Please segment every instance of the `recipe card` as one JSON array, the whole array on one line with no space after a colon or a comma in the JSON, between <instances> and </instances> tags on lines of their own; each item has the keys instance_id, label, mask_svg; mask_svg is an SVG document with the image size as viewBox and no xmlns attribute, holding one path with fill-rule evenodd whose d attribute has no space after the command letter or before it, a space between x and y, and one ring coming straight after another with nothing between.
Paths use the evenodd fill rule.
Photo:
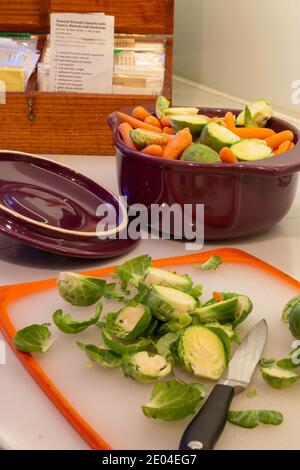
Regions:
<instances>
[{"instance_id":1,"label":"recipe card","mask_svg":"<svg viewBox=\"0 0 300 470\"><path fill-rule=\"evenodd\" d=\"M114 50L114 17L106 15L102 13L84 14L68 13L53 13L51 16L51 51L49 85L49 91L60 92L103 93L112 94Z\"/></svg>"}]
</instances>

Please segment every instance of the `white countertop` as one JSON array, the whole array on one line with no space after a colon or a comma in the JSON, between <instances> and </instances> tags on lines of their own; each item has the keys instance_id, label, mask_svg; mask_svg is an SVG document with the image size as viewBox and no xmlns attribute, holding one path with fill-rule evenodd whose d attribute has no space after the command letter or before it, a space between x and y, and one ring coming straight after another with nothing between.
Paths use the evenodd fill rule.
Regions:
<instances>
[{"instance_id":1,"label":"white countertop","mask_svg":"<svg viewBox=\"0 0 300 470\"><path fill-rule=\"evenodd\" d=\"M88 447L64 419L27 373L8 346L7 351L7 365L0 365L0 445L21 449L83 449ZM91 261L75 260L41 252L22 245L12 239L0 235L0 285L11 284L56 276L62 270L81 270L117 263L128 258L147 253L154 258L182 255L186 253L184 243L177 241L144 240L130 253L125 257L103 261ZM227 242L206 244L205 249L226 246L239 248L265 260L294 277L300 279L300 186L295 202L290 212L283 221L272 229L255 237ZM114 192L118 193L114 157L66 156L64 157L50 157L69 165L98 181ZM236 107L236 103L220 96L216 97L206 92L175 82L175 93L174 100L176 104L211 106L231 106ZM4 338L0 335L0 341Z\"/></svg>"}]
</instances>

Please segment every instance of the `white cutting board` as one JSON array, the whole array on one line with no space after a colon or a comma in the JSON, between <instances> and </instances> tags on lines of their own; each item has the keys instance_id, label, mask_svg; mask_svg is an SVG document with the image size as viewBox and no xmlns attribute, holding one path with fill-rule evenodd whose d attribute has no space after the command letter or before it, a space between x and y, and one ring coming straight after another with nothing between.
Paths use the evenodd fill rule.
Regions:
<instances>
[{"instance_id":1,"label":"white cutting board","mask_svg":"<svg viewBox=\"0 0 300 470\"><path fill-rule=\"evenodd\" d=\"M180 438L191 417L178 423L166 423L156 420L147 419L142 412L140 406L148 401L153 385L141 384L123 376L120 370L106 370L95 364L91 369L86 367L90 362L83 352L74 344L78 340L87 343L99 345L103 344L98 329L93 327L78 335L64 335L53 325L52 330L57 339L52 348L45 355L35 355L43 369L67 399L98 433L115 449L177 449ZM176 266L166 268L190 275L195 283L202 283L204 287L204 299L210 298L213 291L231 291L246 294L253 300L254 311L238 329L242 338L256 322L264 318L268 321L269 337L264 357L271 358L284 358L290 350L293 339L288 329L281 321L281 311L286 302L299 292L281 280L253 266L225 263L216 271L212 272L197 271L190 266ZM274 390L264 382L257 371L248 390L256 389L258 395L254 398L247 398L246 391L234 398L231 409L239 410L256 409L275 409L284 413L284 423L279 426L261 426L251 430L244 429L228 424L217 445L216 449L299 449L298 423L300 419L300 383L283 390ZM61 300L56 289L49 289L15 301L9 308L9 313L17 329L22 328L30 324L50 322L54 310L61 308L79 318L86 318L94 313L93 308L81 309L71 307ZM121 304L107 301L104 314L119 309ZM198 381L195 377L176 370L175 375L189 381Z\"/></svg>"}]
</instances>

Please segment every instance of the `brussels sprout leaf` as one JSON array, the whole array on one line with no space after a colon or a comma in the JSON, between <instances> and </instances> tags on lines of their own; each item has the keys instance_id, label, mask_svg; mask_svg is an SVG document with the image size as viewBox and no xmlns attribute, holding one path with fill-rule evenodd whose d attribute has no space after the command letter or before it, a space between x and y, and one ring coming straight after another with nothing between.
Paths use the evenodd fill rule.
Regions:
<instances>
[{"instance_id":1,"label":"brussels sprout leaf","mask_svg":"<svg viewBox=\"0 0 300 470\"><path fill-rule=\"evenodd\" d=\"M102 336L104 342L107 346L118 354L121 355L128 353L128 354L137 352L145 350L152 345L152 341L148 338L142 337L138 340L134 342L123 341L116 338L108 332L105 328L101 328Z\"/></svg>"},{"instance_id":2,"label":"brussels sprout leaf","mask_svg":"<svg viewBox=\"0 0 300 470\"><path fill-rule=\"evenodd\" d=\"M296 348L290 353L288 358L285 358L280 360L276 363L278 367L289 370L295 369L300 367L300 346Z\"/></svg>"},{"instance_id":3,"label":"brussels sprout leaf","mask_svg":"<svg viewBox=\"0 0 300 470\"><path fill-rule=\"evenodd\" d=\"M105 288L104 297L108 299L114 299L121 302L124 301L125 297L125 293L121 288L120 289L116 283L108 283L110 284L106 284Z\"/></svg>"},{"instance_id":4,"label":"brussels sprout leaf","mask_svg":"<svg viewBox=\"0 0 300 470\"><path fill-rule=\"evenodd\" d=\"M203 271L210 270L215 270L221 265L223 261L221 257L217 256L211 256L206 262L201 265L193 265L194 269L199 269Z\"/></svg>"},{"instance_id":5,"label":"brussels sprout leaf","mask_svg":"<svg viewBox=\"0 0 300 470\"><path fill-rule=\"evenodd\" d=\"M100 303L95 314L95 315L88 320L74 320L70 314L66 314L64 315L61 309L56 311L53 315L53 320L58 329L67 334L77 334L87 329L88 327L97 323L101 313L103 305Z\"/></svg>"},{"instance_id":6,"label":"brussels sprout leaf","mask_svg":"<svg viewBox=\"0 0 300 470\"><path fill-rule=\"evenodd\" d=\"M177 421L183 419L188 416L195 413L198 404L205 397L205 386L198 383L193 383L189 384L176 380L169 380L171 381L158 382L153 388L150 400L146 405L142 406L143 413L149 418L159 419L165 421Z\"/></svg>"},{"instance_id":7,"label":"brussels sprout leaf","mask_svg":"<svg viewBox=\"0 0 300 470\"><path fill-rule=\"evenodd\" d=\"M48 327L50 324L44 324L40 325L34 324L18 331L14 337L13 341L18 350L28 353L35 352L46 352L51 346L55 340L55 339L50 340L51 333Z\"/></svg>"},{"instance_id":8,"label":"brussels sprout leaf","mask_svg":"<svg viewBox=\"0 0 300 470\"><path fill-rule=\"evenodd\" d=\"M248 411L230 411L228 415L228 421L233 424L242 427L251 429L256 427L260 424L273 425L280 425L283 421L283 416L280 412L272 410L250 410Z\"/></svg>"},{"instance_id":9,"label":"brussels sprout leaf","mask_svg":"<svg viewBox=\"0 0 300 470\"><path fill-rule=\"evenodd\" d=\"M180 334L180 331L173 333L172 332L168 333L160 338L156 343L156 347L158 354L165 356L171 355L170 346L176 341L177 341Z\"/></svg>"},{"instance_id":10,"label":"brussels sprout leaf","mask_svg":"<svg viewBox=\"0 0 300 470\"><path fill-rule=\"evenodd\" d=\"M92 361L96 363L105 368L117 368L121 365L122 357L113 351L107 350L109 349L99 348L94 345L86 344L80 342L75 343L83 350L85 351L88 358Z\"/></svg>"},{"instance_id":11,"label":"brussels sprout leaf","mask_svg":"<svg viewBox=\"0 0 300 470\"><path fill-rule=\"evenodd\" d=\"M249 390L246 395L248 399L249 398L255 398L257 396L257 392L254 388L254 390Z\"/></svg>"},{"instance_id":12,"label":"brussels sprout leaf","mask_svg":"<svg viewBox=\"0 0 300 470\"><path fill-rule=\"evenodd\" d=\"M276 360L274 359L261 359L259 363L261 367L266 368L273 367L276 362Z\"/></svg>"},{"instance_id":13,"label":"brussels sprout leaf","mask_svg":"<svg viewBox=\"0 0 300 470\"><path fill-rule=\"evenodd\" d=\"M121 282L121 288L126 290L129 282L136 287L138 287L139 282L144 275L151 266L151 257L147 255L142 255L126 262L122 265L116 267L116 271Z\"/></svg>"}]
</instances>

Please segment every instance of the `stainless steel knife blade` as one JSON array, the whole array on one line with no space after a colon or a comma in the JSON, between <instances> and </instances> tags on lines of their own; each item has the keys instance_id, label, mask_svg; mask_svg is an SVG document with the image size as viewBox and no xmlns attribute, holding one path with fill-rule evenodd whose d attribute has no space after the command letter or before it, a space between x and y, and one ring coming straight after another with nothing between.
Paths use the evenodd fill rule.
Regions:
<instances>
[{"instance_id":1,"label":"stainless steel knife blade","mask_svg":"<svg viewBox=\"0 0 300 470\"><path fill-rule=\"evenodd\" d=\"M227 385L234 387L236 393L238 393L246 388L250 382L255 369L260 359L266 342L268 330L266 320L262 320L254 326L238 348L232 358L227 369L219 381L220 384Z\"/></svg>"}]
</instances>

